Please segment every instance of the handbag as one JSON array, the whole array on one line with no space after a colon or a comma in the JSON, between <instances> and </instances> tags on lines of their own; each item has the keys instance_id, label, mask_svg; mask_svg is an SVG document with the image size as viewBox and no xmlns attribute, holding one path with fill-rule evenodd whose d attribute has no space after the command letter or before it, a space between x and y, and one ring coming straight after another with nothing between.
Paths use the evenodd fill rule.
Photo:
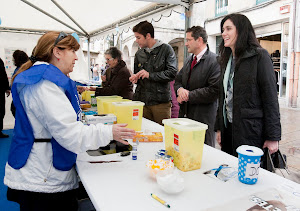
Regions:
<instances>
[{"instance_id":1,"label":"handbag","mask_svg":"<svg viewBox=\"0 0 300 211\"><path fill-rule=\"evenodd\" d=\"M264 155L262 159L261 166L263 168L267 170L285 178L291 180L295 182L300 183L300 173L299 173L289 170L287 164L286 159L286 155L282 154L279 150L271 155L268 148L265 148L264 151Z\"/></svg>"}]
</instances>

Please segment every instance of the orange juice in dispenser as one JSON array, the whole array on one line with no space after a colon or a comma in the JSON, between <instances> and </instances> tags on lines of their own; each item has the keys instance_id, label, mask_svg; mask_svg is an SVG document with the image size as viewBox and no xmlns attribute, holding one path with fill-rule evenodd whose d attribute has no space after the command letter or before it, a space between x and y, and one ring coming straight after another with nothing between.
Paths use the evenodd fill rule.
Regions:
<instances>
[{"instance_id":1,"label":"orange juice in dispenser","mask_svg":"<svg viewBox=\"0 0 300 211\"><path fill-rule=\"evenodd\" d=\"M165 119L162 121L164 125L165 133L165 147L167 154L173 157L174 161L174 165L179 169L183 171L188 171L197 169L201 168L203 149L206 131L208 127L207 125L187 118L175 118L171 119Z\"/></svg>"},{"instance_id":2,"label":"orange juice in dispenser","mask_svg":"<svg viewBox=\"0 0 300 211\"><path fill-rule=\"evenodd\" d=\"M117 117L117 123L127 123L128 125L127 127L135 130L136 131L141 131L142 124L143 110L144 103L143 102L135 101L132 101L128 102L116 102L112 103L114 106L114 113Z\"/></svg>"}]
</instances>

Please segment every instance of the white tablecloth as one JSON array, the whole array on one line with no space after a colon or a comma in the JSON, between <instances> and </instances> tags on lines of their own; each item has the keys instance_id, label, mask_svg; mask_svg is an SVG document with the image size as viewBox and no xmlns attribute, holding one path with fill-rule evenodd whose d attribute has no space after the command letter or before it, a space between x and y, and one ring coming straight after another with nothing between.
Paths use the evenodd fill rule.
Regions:
<instances>
[{"instance_id":1,"label":"white tablecloth","mask_svg":"<svg viewBox=\"0 0 300 211\"><path fill-rule=\"evenodd\" d=\"M203 174L207 170L217 167L222 164L228 164L236 168L238 164L238 159L219 150L205 145L204 148L201 169L187 172L180 172L185 181L185 188L181 193L175 194L168 194L161 190L155 180L151 178L146 165L147 160L154 159L155 153L160 149L164 149L164 142L158 143L140 143L138 147L138 160L132 160L131 155L126 157L120 157L119 153L102 156L93 157L85 153L79 154L77 162L77 170L83 184L92 202L97 210L106 211L116 211L123 210L138 211L153 210L157 211L164 210L191 211L205 210L248 195L275 187L282 188L282 185L289 187L295 191L300 191L300 185L291 181L285 179L262 169L260 170L258 182L254 185L249 185L239 182L237 177L227 182L220 181ZM164 133L164 128L157 124L146 119L143 119L142 130L147 129ZM152 192L170 204L171 208L167 208L151 197ZM92 164L86 161L95 161L96 160L120 160L123 162Z\"/></svg>"}]
</instances>

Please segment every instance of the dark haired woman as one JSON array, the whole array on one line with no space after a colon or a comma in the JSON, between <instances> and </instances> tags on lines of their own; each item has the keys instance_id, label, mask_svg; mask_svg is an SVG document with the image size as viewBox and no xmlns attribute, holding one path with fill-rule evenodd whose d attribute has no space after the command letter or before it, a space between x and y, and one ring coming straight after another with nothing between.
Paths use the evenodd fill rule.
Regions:
<instances>
[{"instance_id":1,"label":"dark haired woman","mask_svg":"<svg viewBox=\"0 0 300 211\"><path fill-rule=\"evenodd\" d=\"M13 56L14 64L16 67L16 69L15 69L13 74L12 77L14 76L21 66L29 60L28 56L25 52L20 50L16 50L15 52L14 50ZM11 111L14 117L15 117L15 107L13 103L13 102L12 100L11 107Z\"/></svg>"},{"instance_id":2,"label":"dark haired woman","mask_svg":"<svg viewBox=\"0 0 300 211\"><path fill-rule=\"evenodd\" d=\"M278 150L278 142L281 138L281 128L278 99L276 87L276 81L271 58L267 51L261 47L256 38L254 30L249 20L246 16L239 14L229 14L221 22L221 29L223 41L220 46L220 64L222 70L220 84L219 106L215 128L217 132L217 141L220 145L222 150L232 155L237 156L236 148L242 145L249 145L261 148L268 148L272 154Z\"/></svg>"},{"instance_id":3,"label":"dark haired woman","mask_svg":"<svg viewBox=\"0 0 300 211\"><path fill-rule=\"evenodd\" d=\"M130 78L131 74L129 70L126 66L126 64L122 59L122 54L120 50L119 50L115 47L111 47L104 53L106 61L109 67L107 68L105 76L101 77L103 82L102 85L104 87L98 88L90 87L89 90L94 91L96 96L105 96L116 95L121 96L125 99L130 99L130 101L133 97L133 85L129 80L129 76Z\"/></svg>"},{"instance_id":4,"label":"dark haired woman","mask_svg":"<svg viewBox=\"0 0 300 211\"><path fill-rule=\"evenodd\" d=\"M80 121L81 113L75 82L67 76L73 70L77 57L76 52L79 48L79 44L73 36L57 32L48 32L39 39L33 54L28 62L23 65L13 78L12 93L16 110L16 117L14 133L5 170L4 184L8 186L7 198L20 204L20 210L46 211L59 210L77 210L76 192L75 190L78 186L78 179L75 168L76 155L89 149L96 149L101 146L105 146L113 139L128 145L123 139L132 138L135 134L134 130L125 128L126 124L108 125L99 124L87 126Z\"/></svg>"}]
</instances>

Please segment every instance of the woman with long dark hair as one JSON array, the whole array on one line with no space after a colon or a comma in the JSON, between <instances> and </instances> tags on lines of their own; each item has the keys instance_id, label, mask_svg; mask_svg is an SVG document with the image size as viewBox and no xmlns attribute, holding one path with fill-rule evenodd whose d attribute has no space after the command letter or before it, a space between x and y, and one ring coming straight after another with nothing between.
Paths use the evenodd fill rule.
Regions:
<instances>
[{"instance_id":1,"label":"woman with long dark hair","mask_svg":"<svg viewBox=\"0 0 300 211\"><path fill-rule=\"evenodd\" d=\"M223 41L220 46L220 63L222 71L221 76L220 85L219 106L215 128L217 132L217 141L220 145L222 150L232 155L237 156L236 148L242 145L249 145L261 148L268 148L272 154L278 150L278 142L281 138L281 128L278 99L276 85L276 81L271 58L267 51L261 47L256 38L252 24L246 16L239 14L230 14L223 18L221 22L221 29Z\"/></svg>"}]
</instances>

